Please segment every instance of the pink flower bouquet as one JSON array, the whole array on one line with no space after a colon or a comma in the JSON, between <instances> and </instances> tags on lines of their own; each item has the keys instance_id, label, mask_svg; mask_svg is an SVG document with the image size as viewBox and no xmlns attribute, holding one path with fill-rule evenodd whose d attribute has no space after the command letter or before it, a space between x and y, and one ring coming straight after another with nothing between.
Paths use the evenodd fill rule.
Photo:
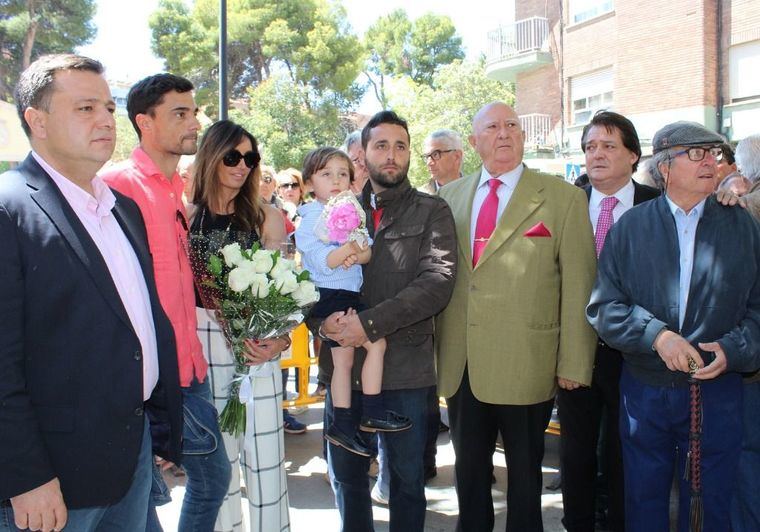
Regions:
<instances>
[{"instance_id":1,"label":"pink flower bouquet","mask_svg":"<svg viewBox=\"0 0 760 532\"><path fill-rule=\"evenodd\" d=\"M354 195L349 190L332 197L325 206L315 230L318 236L322 241L336 243L341 245L354 240L363 248L367 245L369 238L366 226L366 214Z\"/></svg>"}]
</instances>

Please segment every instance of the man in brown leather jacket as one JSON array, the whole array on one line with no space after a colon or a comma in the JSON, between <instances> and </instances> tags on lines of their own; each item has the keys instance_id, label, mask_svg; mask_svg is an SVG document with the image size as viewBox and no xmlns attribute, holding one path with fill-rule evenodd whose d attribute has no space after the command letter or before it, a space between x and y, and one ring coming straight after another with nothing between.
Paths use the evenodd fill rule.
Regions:
<instances>
[{"instance_id":1,"label":"man in brown leather jacket","mask_svg":"<svg viewBox=\"0 0 760 532\"><path fill-rule=\"evenodd\" d=\"M422 458L425 440L429 390L436 382L433 348L433 317L445 307L451 295L456 269L456 237L451 211L443 200L417 191L411 187L408 178L410 140L406 122L390 111L382 111L372 118L361 133L370 181L364 188L361 198L373 239L372 259L364 268L364 281L360 297L367 308L355 314L330 316L320 325L320 334L329 336L344 345L359 346L365 341L385 338L388 343L384 361L383 390L385 407L410 417L413 424L410 430L384 435L390 469L390 531L423 531L426 506ZM358 456L334 445L329 445L328 459L343 530L358 531L373 530L371 504L367 475L369 459ZM330 382L331 363L328 349L320 353L320 382ZM359 375L364 357L357 351L353 381L354 389L360 389ZM351 407L356 406L360 395L354 394ZM326 410L329 416L329 392Z\"/></svg>"}]
</instances>

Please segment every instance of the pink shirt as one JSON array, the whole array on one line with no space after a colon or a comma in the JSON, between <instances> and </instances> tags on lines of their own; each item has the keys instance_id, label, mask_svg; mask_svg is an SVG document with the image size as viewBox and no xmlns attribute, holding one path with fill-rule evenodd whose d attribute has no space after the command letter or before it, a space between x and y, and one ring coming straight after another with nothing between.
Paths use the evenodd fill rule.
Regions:
<instances>
[{"instance_id":1,"label":"pink shirt","mask_svg":"<svg viewBox=\"0 0 760 532\"><path fill-rule=\"evenodd\" d=\"M156 284L159 298L175 332L181 386L188 387L195 376L199 382L204 382L208 368L197 333L197 324L193 278L188 255L187 229L189 225L185 208L182 199L183 181L175 171L170 182L161 172L144 150L138 147L133 152L130 159L104 171L101 175L107 184L135 201L140 207L146 226L150 250L153 257Z\"/></svg>"},{"instance_id":2,"label":"pink shirt","mask_svg":"<svg viewBox=\"0 0 760 532\"><path fill-rule=\"evenodd\" d=\"M133 248L118 222L111 212L115 204L115 196L100 178L96 176L92 181L93 196L56 171L37 154L32 152L33 157L50 176L74 211L101 253L128 316L141 345L143 356L143 399L148 400L158 380L159 375L156 336L149 296L143 273Z\"/></svg>"}]
</instances>

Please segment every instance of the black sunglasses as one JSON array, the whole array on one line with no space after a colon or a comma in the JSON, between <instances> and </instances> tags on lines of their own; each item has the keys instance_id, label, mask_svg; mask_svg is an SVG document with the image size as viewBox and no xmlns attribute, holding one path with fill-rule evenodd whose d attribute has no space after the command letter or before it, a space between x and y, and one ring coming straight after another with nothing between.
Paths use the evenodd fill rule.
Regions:
<instances>
[{"instance_id":1,"label":"black sunglasses","mask_svg":"<svg viewBox=\"0 0 760 532\"><path fill-rule=\"evenodd\" d=\"M249 168L255 168L259 163L261 159L260 155L254 151L249 151L243 155L237 150L232 148L222 159L223 164L228 167L234 167L238 165L241 159L244 160L245 165Z\"/></svg>"}]
</instances>

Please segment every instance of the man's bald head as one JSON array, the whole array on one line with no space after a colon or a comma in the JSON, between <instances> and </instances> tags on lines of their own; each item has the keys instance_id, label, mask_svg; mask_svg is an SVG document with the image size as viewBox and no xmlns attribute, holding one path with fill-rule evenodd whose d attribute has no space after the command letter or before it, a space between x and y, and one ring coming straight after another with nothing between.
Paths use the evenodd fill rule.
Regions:
<instances>
[{"instance_id":1,"label":"man's bald head","mask_svg":"<svg viewBox=\"0 0 760 532\"><path fill-rule=\"evenodd\" d=\"M514 169L522 163L525 135L521 127L520 121L513 108L502 102L496 102L488 103L476 113L473 119L472 133L468 139L471 145L478 153L487 171L495 177Z\"/></svg>"}]
</instances>

